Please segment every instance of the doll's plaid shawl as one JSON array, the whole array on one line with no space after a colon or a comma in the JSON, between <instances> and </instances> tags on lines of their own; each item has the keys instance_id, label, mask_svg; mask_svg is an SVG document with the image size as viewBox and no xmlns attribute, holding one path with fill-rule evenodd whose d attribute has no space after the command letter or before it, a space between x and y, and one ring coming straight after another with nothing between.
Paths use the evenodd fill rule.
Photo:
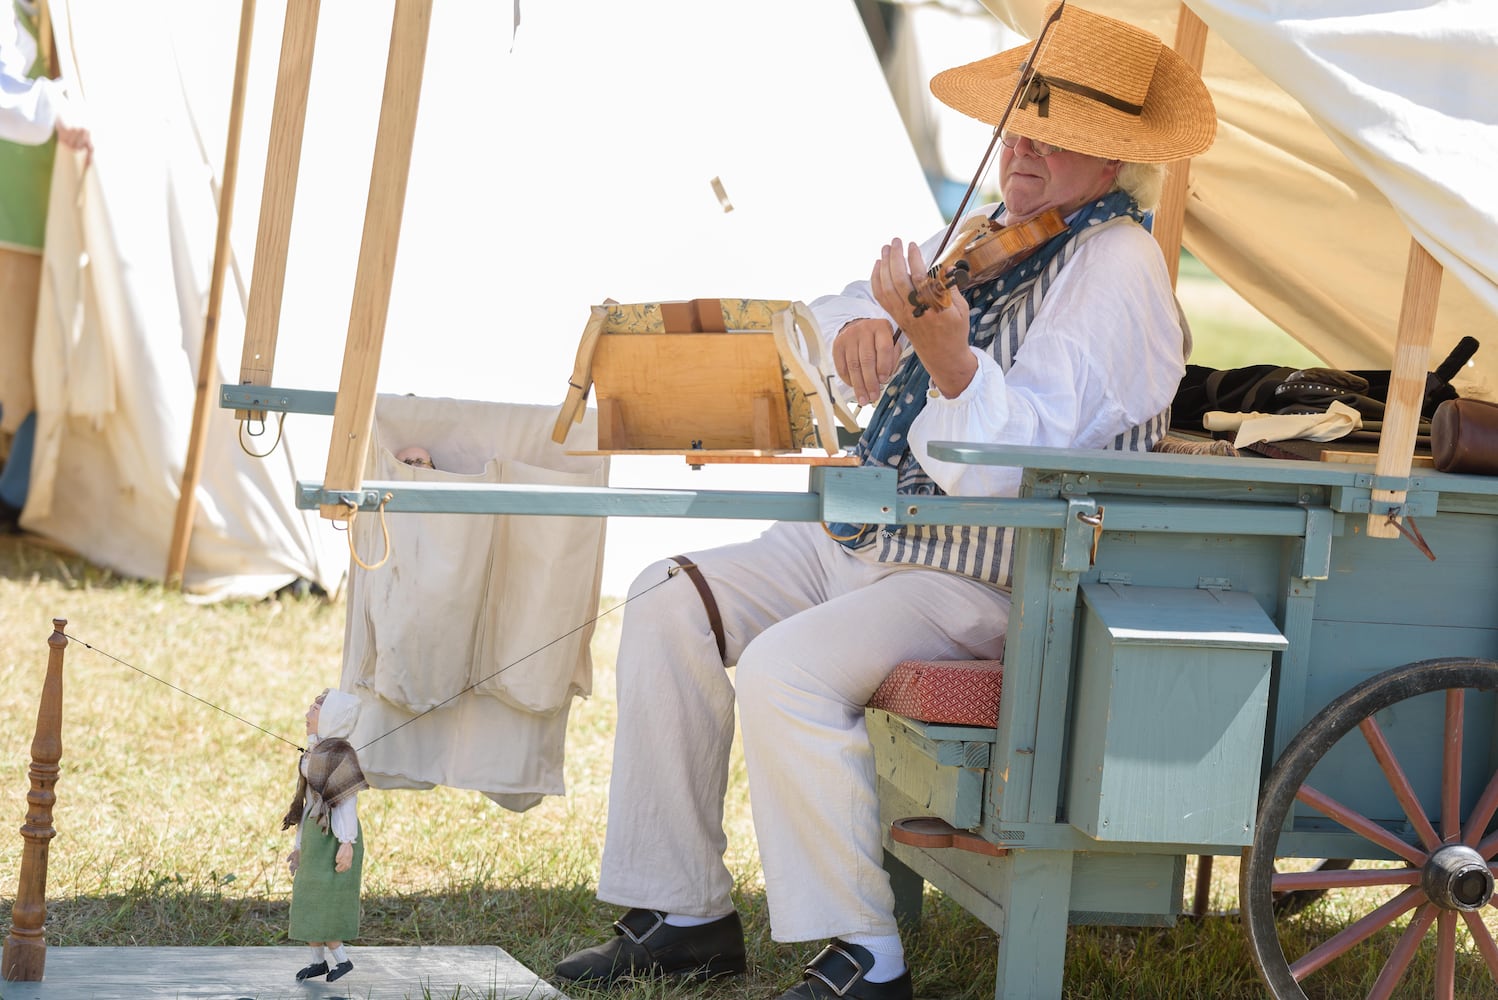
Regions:
<instances>
[{"instance_id":1,"label":"doll's plaid shawl","mask_svg":"<svg viewBox=\"0 0 1498 1000\"><path fill-rule=\"evenodd\" d=\"M1142 222L1142 213L1130 195L1115 190L1077 213L1064 231L1018 265L993 280L968 291L970 323L969 343L991 355L1004 373L1009 371L1048 290L1079 245L1077 237L1088 230L1124 216ZM959 573L999 586L1010 586L1012 573L1012 532L1010 528L983 526L829 524L828 531L850 549L878 543L877 558L883 562L912 563ZM928 398L931 378L915 353L911 352L890 382L855 450L864 464L896 469L897 493L909 495L943 495L941 488L924 472L908 445L908 431ZM1117 436L1111 447L1117 450L1149 450L1164 435L1169 423L1169 410Z\"/></svg>"},{"instance_id":2,"label":"doll's plaid shawl","mask_svg":"<svg viewBox=\"0 0 1498 1000\"><path fill-rule=\"evenodd\" d=\"M306 766L304 775L299 762L298 771L299 778L295 796L283 820L283 830L295 826L306 817L316 822L321 830L328 833L331 808L349 796L369 787L358 762L354 748L347 740L333 738L320 741L303 755Z\"/></svg>"}]
</instances>

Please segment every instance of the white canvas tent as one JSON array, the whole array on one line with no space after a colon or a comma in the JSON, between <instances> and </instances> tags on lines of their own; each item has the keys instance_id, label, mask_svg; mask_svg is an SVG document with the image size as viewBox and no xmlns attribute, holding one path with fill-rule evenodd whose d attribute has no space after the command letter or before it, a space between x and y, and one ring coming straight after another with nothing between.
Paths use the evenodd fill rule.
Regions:
<instances>
[{"instance_id":1,"label":"white canvas tent","mask_svg":"<svg viewBox=\"0 0 1498 1000\"><path fill-rule=\"evenodd\" d=\"M528 4L517 34L510 4L441 0L435 7L379 385L381 392L559 404L591 303L724 296L808 299L864 274L896 218L907 236L925 236L941 222L853 4L781 0L740 7L676 0ZM82 184L63 172L57 185L52 293L39 326L40 453L23 525L128 576L162 576L186 450L221 177L239 13L239 0L178 0L143 11L107 0L53 0L62 64L92 106L98 155ZM321 6L274 380L288 388L335 390L351 297L391 20L390 1L330 0ZM293 480L322 475L329 419L292 414L270 458L249 458L231 412L214 411L184 586L205 595L261 594L300 575L336 590L348 561L342 533L293 505ZM232 236L233 270L220 324L218 385L237 372L285 4L258 4ZM754 534L760 524L638 520L611 525L604 592L622 593L636 568L658 556ZM805 471L703 470L659 459L614 462L613 485L804 489ZM244 442L260 452L277 437L274 416L265 435ZM710 185L718 177L734 208L726 213Z\"/></svg>"}]
</instances>

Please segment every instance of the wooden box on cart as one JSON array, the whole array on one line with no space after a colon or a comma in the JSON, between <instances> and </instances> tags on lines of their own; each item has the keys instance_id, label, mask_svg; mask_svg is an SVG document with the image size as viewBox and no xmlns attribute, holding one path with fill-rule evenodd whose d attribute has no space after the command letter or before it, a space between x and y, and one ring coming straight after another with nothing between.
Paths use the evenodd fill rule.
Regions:
<instances>
[{"instance_id":1,"label":"wooden box on cart","mask_svg":"<svg viewBox=\"0 0 1498 1000\"><path fill-rule=\"evenodd\" d=\"M1286 649L1287 641L1250 594L1219 589L1153 587L1091 582L1080 587L1081 621L1067 801L1071 825L1100 840L1158 843L1250 844L1252 837L1269 694L1272 653Z\"/></svg>"}]
</instances>

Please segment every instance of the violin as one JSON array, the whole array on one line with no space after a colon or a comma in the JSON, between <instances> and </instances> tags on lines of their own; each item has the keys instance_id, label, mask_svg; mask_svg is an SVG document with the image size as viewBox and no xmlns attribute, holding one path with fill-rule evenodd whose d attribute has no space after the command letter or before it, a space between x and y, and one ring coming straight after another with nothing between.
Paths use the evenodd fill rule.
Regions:
<instances>
[{"instance_id":1,"label":"violin","mask_svg":"<svg viewBox=\"0 0 1498 1000\"><path fill-rule=\"evenodd\" d=\"M944 309L950 304L949 288L956 287L962 292L972 285L992 279L1011 266L1020 262L1053 237L1066 230L1066 224L1055 208L1023 222L1002 227L982 214L969 219L957 233L957 243L921 278L917 279L908 297L917 318L929 308Z\"/></svg>"}]
</instances>

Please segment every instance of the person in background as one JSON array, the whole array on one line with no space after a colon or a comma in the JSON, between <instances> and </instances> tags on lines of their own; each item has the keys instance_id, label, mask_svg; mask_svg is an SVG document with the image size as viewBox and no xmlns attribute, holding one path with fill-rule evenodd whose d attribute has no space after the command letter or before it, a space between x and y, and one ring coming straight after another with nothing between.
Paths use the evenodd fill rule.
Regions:
<instances>
[{"instance_id":1,"label":"person in background","mask_svg":"<svg viewBox=\"0 0 1498 1000\"><path fill-rule=\"evenodd\" d=\"M14 0L8 15L0 15L0 272L0 282L9 288L34 286L38 278L54 140L91 162L94 146L82 102L69 95L60 82L46 77L36 40L37 20L34 3ZM22 415L0 469L0 533L16 530L29 488L31 459L35 434L35 413L30 411L30 347L35 318L35 294L19 306L14 302L0 303L6 314L0 318L0 361L8 370L8 391L0 394L0 419Z\"/></svg>"},{"instance_id":2,"label":"person in background","mask_svg":"<svg viewBox=\"0 0 1498 1000\"><path fill-rule=\"evenodd\" d=\"M1012 533L990 527L780 522L755 540L662 561L642 573L631 590L617 660L618 721L598 898L625 908L608 940L565 957L555 968L558 978L598 988L637 976L682 976L704 980L745 970L745 944L724 855L723 809L737 706L773 939L784 942L825 941L780 1000L910 1000L913 994L883 858L874 758L865 724L865 703L901 660L997 659L1002 655L1010 602ZM1202 153L1216 134L1216 111L1199 75L1148 31L1067 4L1038 49L1033 74L1006 123L999 160L1002 202L982 214L1005 226L1057 212L1060 231L995 274L941 297L922 282L943 234L918 245L895 239L883 248L869 278L811 303L839 375L860 402L877 404L856 450L863 464L891 469L901 495L1014 496L1022 469L946 462L930 454L928 442L948 440L1088 449L1148 450L1168 429L1168 410L1185 368L1186 341L1162 253L1140 221L1163 190L1164 163ZM942 72L931 83L939 100L997 127L1032 47L1028 45Z\"/></svg>"}]
</instances>

